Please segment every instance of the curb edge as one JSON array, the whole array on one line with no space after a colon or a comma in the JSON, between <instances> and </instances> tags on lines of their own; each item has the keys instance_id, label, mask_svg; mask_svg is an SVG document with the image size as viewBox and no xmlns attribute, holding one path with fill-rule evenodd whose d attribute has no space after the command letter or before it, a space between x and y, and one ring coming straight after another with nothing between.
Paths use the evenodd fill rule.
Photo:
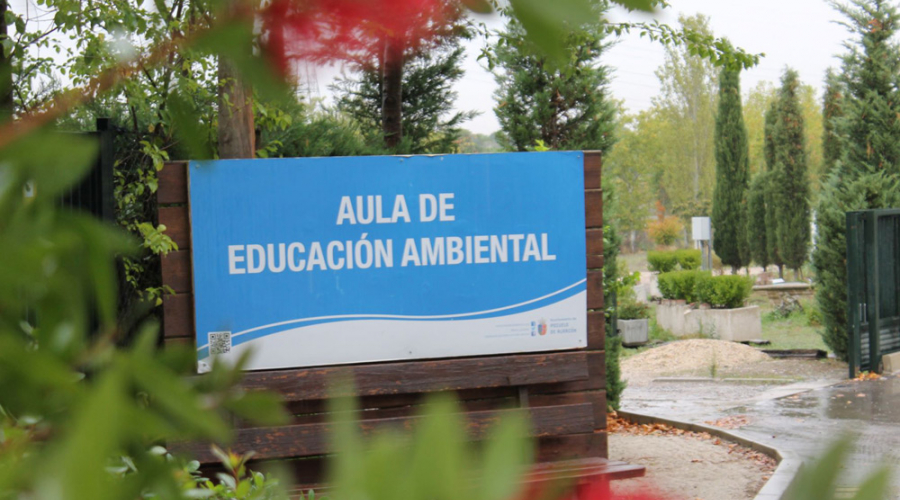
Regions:
<instances>
[{"instance_id":1,"label":"curb edge","mask_svg":"<svg viewBox=\"0 0 900 500\"><path fill-rule=\"evenodd\" d=\"M753 500L781 500L803 466L803 461L796 453L777 449L715 427L637 413L631 411L619 410L618 415L639 424L660 423L683 430L695 432L704 432L726 440L734 442L758 452L768 455L778 461L778 466L769 479L756 495Z\"/></svg>"}]
</instances>

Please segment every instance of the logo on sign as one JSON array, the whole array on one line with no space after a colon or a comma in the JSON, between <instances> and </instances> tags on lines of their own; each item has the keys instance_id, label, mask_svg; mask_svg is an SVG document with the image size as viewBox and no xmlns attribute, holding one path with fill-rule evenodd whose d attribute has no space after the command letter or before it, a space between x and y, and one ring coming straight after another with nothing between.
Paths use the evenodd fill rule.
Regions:
<instances>
[{"instance_id":1,"label":"logo on sign","mask_svg":"<svg viewBox=\"0 0 900 500\"><path fill-rule=\"evenodd\" d=\"M531 321L531 335L533 336L538 335L542 336L546 335L548 331L548 327L546 322L543 318L538 322Z\"/></svg>"}]
</instances>

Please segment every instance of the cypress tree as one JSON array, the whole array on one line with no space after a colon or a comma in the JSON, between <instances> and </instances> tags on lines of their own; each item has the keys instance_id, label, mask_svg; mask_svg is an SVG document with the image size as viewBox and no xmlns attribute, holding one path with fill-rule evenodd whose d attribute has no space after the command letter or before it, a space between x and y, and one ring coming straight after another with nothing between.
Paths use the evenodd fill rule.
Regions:
<instances>
[{"instance_id":1,"label":"cypress tree","mask_svg":"<svg viewBox=\"0 0 900 500\"><path fill-rule=\"evenodd\" d=\"M897 75L900 70L900 51L891 40L895 34L900 17L896 7L886 0L853 0L849 5L831 4L848 18L847 24L856 39L844 59L841 82L845 90L842 102L843 119L837 122L840 154L824 184L816 212L817 238L813 261L817 276L816 299L824 323L823 340L839 358L847 360L847 330L846 211L888 207L900 205L900 93L897 89Z\"/></svg>"},{"instance_id":2,"label":"cypress tree","mask_svg":"<svg viewBox=\"0 0 900 500\"><path fill-rule=\"evenodd\" d=\"M764 147L764 154L767 171L765 189L765 218L766 242L768 261L777 266L779 270L779 277L783 279L783 261L778 247L777 228L776 202L775 202L777 187L773 181L775 164L775 148L774 133L777 120L778 107L776 98L772 103L766 114L764 133L765 138Z\"/></svg>"},{"instance_id":3,"label":"cypress tree","mask_svg":"<svg viewBox=\"0 0 900 500\"><path fill-rule=\"evenodd\" d=\"M732 273L749 262L749 258L746 217L746 201L749 176L749 155L747 131L743 119L739 77L739 72L725 68L721 71L719 79L719 100L715 126L716 183L713 198L712 223L715 231L714 240L715 251L725 265L732 266Z\"/></svg>"},{"instance_id":4,"label":"cypress tree","mask_svg":"<svg viewBox=\"0 0 900 500\"><path fill-rule=\"evenodd\" d=\"M531 149L540 141L547 147L557 150L595 149L606 152L614 143L615 108L609 92L609 69L600 63L600 59L609 47L604 30L594 22L580 27L575 26L566 34L563 43L566 54L565 63L555 65L527 39L525 29L517 19L510 18L506 27L490 50L490 61L504 70L496 75L498 88L494 95L497 105L494 109L502 131L498 139L506 150L523 151ZM602 17L609 5L597 2L597 15Z\"/></svg>"},{"instance_id":5,"label":"cypress tree","mask_svg":"<svg viewBox=\"0 0 900 500\"><path fill-rule=\"evenodd\" d=\"M798 95L799 81L797 72L788 68L783 76L778 98L774 134L774 163L773 175L776 223L776 237L781 258L786 265L798 273L807 259L811 234L810 227L809 187L804 130L804 121Z\"/></svg>"},{"instance_id":6,"label":"cypress tree","mask_svg":"<svg viewBox=\"0 0 900 500\"><path fill-rule=\"evenodd\" d=\"M838 134L839 120L843 117L842 104L844 89L841 80L830 67L826 73L825 80L826 86L823 98L823 133L822 137L823 151L823 173L826 177L832 170L839 159L841 150Z\"/></svg>"},{"instance_id":7,"label":"cypress tree","mask_svg":"<svg viewBox=\"0 0 900 500\"><path fill-rule=\"evenodd\" d=\"M747 215L747 224L748 240L751 259L765 269L770 263L767 242L766 211L765 199L768 188L768 181L767 172L758 172L752 179L749 187Z\"/></svg>"}]
</instances>

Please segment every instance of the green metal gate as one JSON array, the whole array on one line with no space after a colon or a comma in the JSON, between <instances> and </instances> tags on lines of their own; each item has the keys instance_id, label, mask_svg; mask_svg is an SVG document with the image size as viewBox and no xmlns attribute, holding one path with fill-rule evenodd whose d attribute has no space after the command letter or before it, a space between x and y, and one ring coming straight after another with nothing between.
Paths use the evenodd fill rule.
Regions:
<instances>
[{"instance_id":1,"label":"green metal gate","mask_svg":"<svg viewBox=\"0 0 900 500\"><path fill-rule=\"evenodd\" d=\"M847 214L848 323L850 340L849 364L850 378L856 377L857 370L881 372L881 359L884 354L900 351L900 209L881 209L851 212Z\"/></svg>"}]
</instances>

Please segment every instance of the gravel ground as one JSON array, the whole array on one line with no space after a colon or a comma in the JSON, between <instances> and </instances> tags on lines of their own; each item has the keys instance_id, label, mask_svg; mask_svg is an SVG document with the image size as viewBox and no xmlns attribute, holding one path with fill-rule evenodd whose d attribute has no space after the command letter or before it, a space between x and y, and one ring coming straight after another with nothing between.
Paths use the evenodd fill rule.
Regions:
<instances>
[{"instance_id":1,"label":"gravel ground","mask_svg":"<svg viewBox=\"0 0 900 500\"><path fill-rule=\"evenodd\" d=\"M726 371L772 360L772 358L755 348L732 342L708 339L689 339L665 344L659 347L653 348L623 360L621 366L623 375L630 384L645 384L660 376L690 375L717 376Z\"/></svg>"}]
</instances>

